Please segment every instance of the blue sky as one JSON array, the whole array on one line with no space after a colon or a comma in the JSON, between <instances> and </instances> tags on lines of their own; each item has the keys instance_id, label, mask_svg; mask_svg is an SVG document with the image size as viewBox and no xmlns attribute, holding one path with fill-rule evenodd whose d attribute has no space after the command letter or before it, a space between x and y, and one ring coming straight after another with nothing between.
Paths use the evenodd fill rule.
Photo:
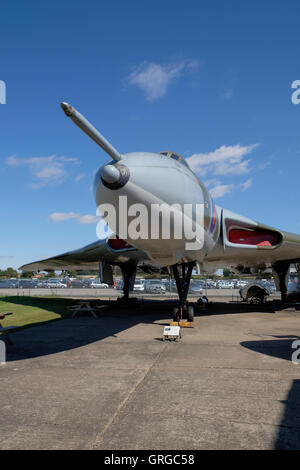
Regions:
<instances>
[{"instance_id":1,"label":"blue sky","mask_svg":"<svg viewBox=\"0 0 300 470\"><path fill-rule=\"evenodd\" d=\"M289 231L300 232L300 211L297 204L300 167L300 107L291 103L292 81L300 79L299 36L300 3L296 1L281 2L224 0L212 1L89 1L13 1L1 2L0 29L1 52L0 79L6 83L6 104L0 104L1 211L0 268L17 267L24 263L79 247L96 240L95 205L91 188L94 172L108 159L104 153L66 118L59 105L62 100L70 102L92 122L120 152L173 150L187 157L192 157L191 161L216 198L216 203L263 222Z\"/></svg>"}]
</instances>

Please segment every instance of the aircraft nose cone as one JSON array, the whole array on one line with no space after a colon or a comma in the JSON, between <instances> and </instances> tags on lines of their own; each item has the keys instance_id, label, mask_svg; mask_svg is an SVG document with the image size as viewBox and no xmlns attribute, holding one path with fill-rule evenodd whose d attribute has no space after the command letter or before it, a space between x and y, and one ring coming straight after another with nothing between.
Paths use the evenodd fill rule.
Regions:
<instances>
[{"instance_id":1,"label":"aircraft nose cone","mask_svg":"<svg viewBox=\"0 0 300 470\"><path fill-rule=\"evenodd\" d=\"M101 174L102 180L103 180L107 183L115 183L119 180L120 176L120 172L117 168L112 165L105 165L102 169Z\"/></svg>"},{"instance_id":2,"label":"aircraft nose cone","mask_svg":"<svg viewBox=\"0 0 300 470\"><path fill-rule=\"evenodd\" d=\"M114 165L106 165L102 167L101 174L101 178L102 182L107 188L112 189L118 189L124 186L128 182L130 174L128 167L122 164L118 164Z\"/></svg>"}]
</instances>

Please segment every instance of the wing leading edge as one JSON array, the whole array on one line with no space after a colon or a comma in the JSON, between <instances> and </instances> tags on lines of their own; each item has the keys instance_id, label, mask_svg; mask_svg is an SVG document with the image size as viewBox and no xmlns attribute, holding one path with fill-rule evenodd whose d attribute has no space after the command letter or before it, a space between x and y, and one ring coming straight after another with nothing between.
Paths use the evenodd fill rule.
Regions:
<instances>
[{"instance_id":1,"label":"wing leading edge","mask_svg":"<svg viewBox=\"0 0 300 470\"><path fill-rule=\"evenodd\" d=\"M78 249L49 258L41 260L21 266L20 269L27 271L54 270L72 270L99 269L99 262L103 261L113 265L118 265L132 263L147 262L148 258L145 253L132 247L129 247L116 250L110 247L107 240L99 240L95 242Z\"/></svg>"}]
</instances>

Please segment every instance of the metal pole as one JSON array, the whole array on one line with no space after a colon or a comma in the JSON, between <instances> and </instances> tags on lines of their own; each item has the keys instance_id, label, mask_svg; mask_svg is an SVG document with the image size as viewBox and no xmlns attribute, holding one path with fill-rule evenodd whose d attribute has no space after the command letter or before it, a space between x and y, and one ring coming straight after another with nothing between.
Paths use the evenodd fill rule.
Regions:
<instances>
[{"instance_id":1,"label":"metal pole","mask_svg":"<svg viewBox=\"0 0 300 470\"><path fill-rule=\"evenodd\" d=\"M74 123L80 128L93 140L109 155L110 155L113 160L118 161L122 159L121 155L104 137L88 120L73 107L66 102L62 102L61 106L67 116L71 118Z\"/></svg>"}]
</instances>

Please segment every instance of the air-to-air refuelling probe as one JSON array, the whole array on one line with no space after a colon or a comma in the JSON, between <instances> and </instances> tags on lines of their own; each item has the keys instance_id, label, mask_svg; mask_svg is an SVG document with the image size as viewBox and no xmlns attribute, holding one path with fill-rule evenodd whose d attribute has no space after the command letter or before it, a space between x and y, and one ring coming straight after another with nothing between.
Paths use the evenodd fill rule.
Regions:
<instances>
[{"instance_id":1,"label":"air-to-air refuelling probe","mask_svg":"<svg viewBox=\"0 0 300 470\"><path fill-rule=\"evenodd\" d=\"M277 287L281 292L282 300L286 300L288 274L291 264L300 262L300 236L270 227L215 205L203 182L194 174L183 157L171 151L165 151L158 153L138 152L121 154L72 106L63 102L61 105L66 115L87 134L110 156L111 160L99 169L95 177L94 189L97 206L115 235L110 235L82 248L47 259L25 265L20 269L33 271L45 269L58 270L100 269L101 277L103 282L113 283L112 266L120 266L123 276L124 301L128 300L134 281L137 268L147 272L174 273L180 303L173 313L174 320L179 319L179 312L183 312L189 320L193 320L193 306L187 304L187 296L193 267L197 264L206 272L212 272L221 267L229 267L233 272L244 273L262 273L272 268ZM115 210L115 219L109 214L109 206ZM137 226L144 226L144 235ZM157 230L157 221L163 221ZM184 224L184 233L180 234Z\"/></svg>"}]
</instances>

